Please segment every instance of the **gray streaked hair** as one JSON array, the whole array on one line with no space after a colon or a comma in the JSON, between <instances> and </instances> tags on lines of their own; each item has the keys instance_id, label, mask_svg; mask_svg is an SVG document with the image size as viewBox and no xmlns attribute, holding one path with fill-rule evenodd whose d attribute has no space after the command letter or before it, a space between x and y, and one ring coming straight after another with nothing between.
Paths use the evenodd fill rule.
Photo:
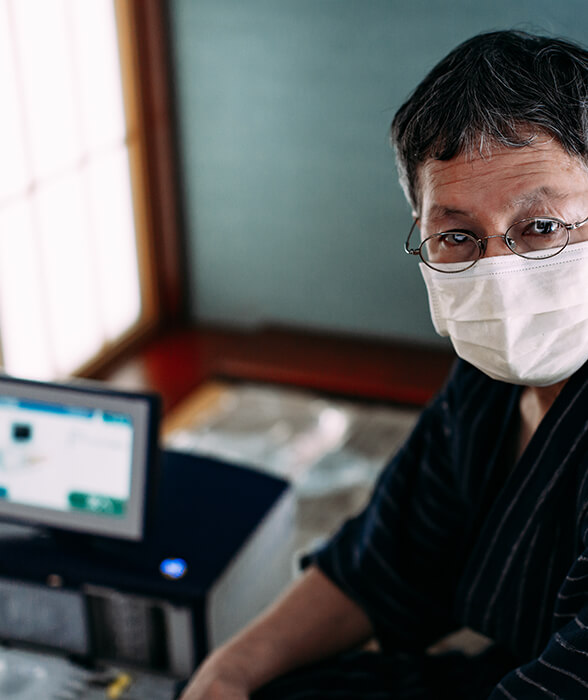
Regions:
<instances>
[{"instance_id":1,"label":"gray streaked hair","mask_svg":"<svg viewBox=\"0 0 588 700\"><path fill-rule=\"evenodd\" d=\"M486 153L496 144L514 148L529 145L537 136L546 134L556 139L566 152L581 159L585 164L588 160L588 51L570 41L534 35L519 31L498 31L478 35L459 45L433 68L395 115L391 128L391 140L395 149L401 185L415 212L420 210L418 168L428 159L449 160L459 154Z\"/></svg>"}]
</instances>

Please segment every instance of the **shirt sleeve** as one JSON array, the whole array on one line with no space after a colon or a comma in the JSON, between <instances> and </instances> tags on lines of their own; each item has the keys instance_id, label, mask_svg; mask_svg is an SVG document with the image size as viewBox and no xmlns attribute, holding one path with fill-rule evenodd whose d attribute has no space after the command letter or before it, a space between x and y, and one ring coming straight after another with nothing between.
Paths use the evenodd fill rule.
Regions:
<instances>
[{"instance_id":1,"label":"shirt sleeve","mask_svg":"<svg viewBox=\"0 0 588 700\"><path fill-rule=\"evenodd\" d=\"M420 650L456 627L450 615L459 573L466 511L459 496L453 454L453 415L450 384L423 413L408 441L383 472L366 509L357 517L347 522L328 544L310 559L367 613L384 650Z\"/></svg>"}]
</instances>

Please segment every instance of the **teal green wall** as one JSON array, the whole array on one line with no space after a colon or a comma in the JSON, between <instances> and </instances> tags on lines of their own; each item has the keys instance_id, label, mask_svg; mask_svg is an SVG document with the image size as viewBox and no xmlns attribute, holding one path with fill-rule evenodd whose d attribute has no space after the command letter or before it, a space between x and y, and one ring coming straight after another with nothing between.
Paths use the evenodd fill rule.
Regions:
<instances>
[{"instance_id":1,"label":"teal green wall","mask_svg":"<svg viewBox=\"0 0 588 700\"><path fill-rule=\"evenodd\" d=\"M194 319L247 326L267 322L429 342L438 342L429 319L424 288L416 262L401 250L410 222L410 211L397 184L393 157L386 132L396 109L427 71L456 44L479 31L513 27L562 35L581 41L588 26L588 4L583 0L405 0L170 0L189 251L191 308Z\"/></svg>"}]
</instances>

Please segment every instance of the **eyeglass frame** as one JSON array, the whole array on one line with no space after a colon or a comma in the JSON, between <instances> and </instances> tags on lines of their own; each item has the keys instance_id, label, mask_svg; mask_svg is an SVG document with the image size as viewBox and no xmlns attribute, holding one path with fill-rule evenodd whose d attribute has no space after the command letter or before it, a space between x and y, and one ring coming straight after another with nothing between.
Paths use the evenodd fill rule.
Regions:
<instances>
[{"instance_id":1,"label":"eyeglass frame","mask_svg":"<svg viewBox=\"0 0 588 700\"><path fill-rule=\"evenodd\" d=\"M547 259L555 256L562 252L568 245L570 240L570 232L588 223L588 217L577 222L569 224L557 218L549 216L537 216L535 217L528 217L517 221L510 225L503 234L495 234L483 237L479 237L472 231L465 229L450 229L446 231L441 231L433 234L424 239L420 244L418 248L409 248L409 242L413 232L418 223L418 219L414 219L404 246L405 253L412 255L418 255L423 263L433 270L449 274L464 272L474 266L485 254L488 240L492 238L499 238L503 239L506 246L513 254L526 259L534 259L513 250L508 243L507 234L514 227L522 223L539 220L553 221L563 226L567 233L567 238L565 244L556 252L541 259ZM474 260L465 268L458 270L442 270L429 264L424 258L421 252L422 246L429 240L438 236L451 233L460 233L465 234L473 238L477 245L479 253L478 257Z\"/></svg>"}]
</instances>

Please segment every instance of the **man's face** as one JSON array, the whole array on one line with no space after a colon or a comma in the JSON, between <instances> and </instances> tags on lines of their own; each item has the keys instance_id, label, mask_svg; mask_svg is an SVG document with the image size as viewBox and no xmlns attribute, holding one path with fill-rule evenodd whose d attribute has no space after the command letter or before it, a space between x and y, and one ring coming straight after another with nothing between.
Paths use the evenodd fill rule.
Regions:
<instances>
[{"instance_id":1,"label":"man's face","mask_svg":"<svg viewBox=\"0 0 588 700\"><path fill-rule=\"evenodd\" d=\"M543 138L536 141L533 145L519 148L496 146L488 156L458 156L448 161L428 160L421 167L419 172L422 208L418 223L423 238L439 232L454 229L466 229L480 237L503 234L512 223L528 217L550 216L571 224L588 217L588 172L580 160L567 154L554 139ZM502 255L511 253L503 239L493 238L488 241L486 255ZM570 242L588 239L588 227L582 227L571 233Z\"/></svg>"}]
</instances>

